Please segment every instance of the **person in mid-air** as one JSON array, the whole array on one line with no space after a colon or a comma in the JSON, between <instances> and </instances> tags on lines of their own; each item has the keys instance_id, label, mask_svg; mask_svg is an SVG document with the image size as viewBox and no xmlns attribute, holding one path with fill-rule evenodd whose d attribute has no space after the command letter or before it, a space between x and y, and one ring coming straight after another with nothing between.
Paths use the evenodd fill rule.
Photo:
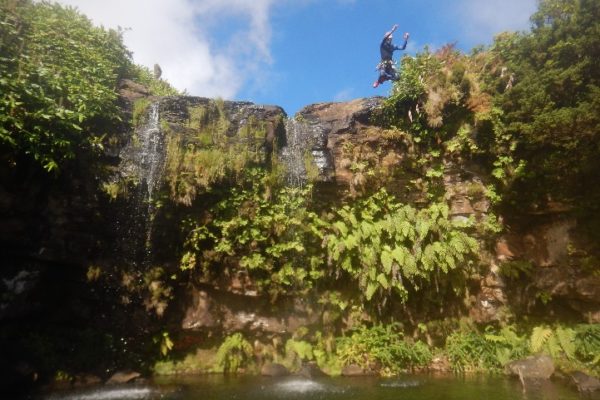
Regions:
<instances>
[{"instance_id":1,"label":"person in mid-air","mask_svg":"<svg viewBox=\"0 0 600 400\"><path fill-rule=\"evenodd\" d=\"M376 88L385 81L390 80L398 80L397 72L394 66L394 62L392 58L394 50L403 50L406 48L409 36L408 31L403 35L404 42L401 47L396 46L392 43L393 35L399 25L394 25L390 31L385 34L380 45L381 60L377 67L379 71L379 78L373 83L373 87Z\"/></svg>"}]
</instances>

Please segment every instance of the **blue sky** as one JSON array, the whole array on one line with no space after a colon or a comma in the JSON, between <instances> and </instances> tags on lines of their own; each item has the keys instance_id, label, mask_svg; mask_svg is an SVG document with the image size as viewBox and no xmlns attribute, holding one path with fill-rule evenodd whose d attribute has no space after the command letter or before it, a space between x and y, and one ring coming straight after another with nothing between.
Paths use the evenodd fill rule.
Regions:
<instances>
[{"instance_id":1,"label":"blue sky","mask_svg":"<svg viewBox=\"0 0 600 400\"><path fill-rule=\"evenodd\" d=\"M342 101L375 95L386 95L391 87L388 82L374 90L371 85L376 76L375 66L379 60L379 44L384 33L394 24L400 25L394 40L400 44L403 31L411 33L409 44L405 52L396 52L396 60L405 55L413 55L427 46L434 50L448 43L455 43L459 49L467 52L477 45L491 43L494 35L501 31L529 30L529 17L536 9L537 0L256 0L60 0L59 3L75 6L95 23L110 28L123 27L125 44L134 52L134 62L151 67L157 62L162 67L163 77L179 89L193 95L280 105L291 116L305 105L321 102Z\"/></svg>"}]
</instances>

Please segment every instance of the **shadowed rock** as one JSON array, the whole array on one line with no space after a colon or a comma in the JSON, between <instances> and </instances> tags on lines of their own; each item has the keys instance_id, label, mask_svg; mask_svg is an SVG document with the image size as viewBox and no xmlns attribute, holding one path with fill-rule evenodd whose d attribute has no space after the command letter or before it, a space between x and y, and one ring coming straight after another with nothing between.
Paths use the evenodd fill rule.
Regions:
<instances>
[{"instance_id":1,"label":"shadowed rock","mask_svg":"<svg viewBox=\"0 0 600 400\"><path fill-rule=\"evenodd\" d=\"M373 371L366 370L359 366L355 364L351 364L351 365L344 366L341 373L342 376L352 377L357 376L366 376L373 375Z\"/></svg>"},{"instance_id":2,"label":"shadowed rock","mask_svg":"<svg viewBox=\"0 0 600 400\"><path fill-rule=\"evenodd\" d=\"M306 378L311 379L328 376L328 375L319 368L317 364L313 362L309 362L309 363L304 364L300 369L297 374Z\"/></svg>"},{"instance_id":3,"label":"shadowed rock","mask_svg":"<svg viewBox=\"0 0 600 400\"><path fill-rule=\"evenodd\" d=\"M110 377L108 381L105 383L108 385L128 383L141 376L142 375L138 372L132 371L118 371Z\"/></svg>"},{"instance_id":4,"label":"shadowed rock","mask_svg":"<svg viewBox=\"0 0 600 400\"><path fill-rule=\"evenodd\" d=\"M588 375L580 371L575 371L570 374L571 381L577 388L579 392L585 392L589 393L599 391L600 389L600 380L594 377Z\"/></svg>"},{"instance_id":5,"label":"shadowed rock","mask_svg":"<svg viewBox=\"0 0 600 400\"><path fill-rule=\"evenodd\" d=\"M509 375L517 376L522 380L546 380L551 377L555 370L553 360L549 356L543 355L531 356L524 359L511 362L506 366L506 370Z\"/></svg>"},{"instance_id":6,"label":"shadowed rock","mask_svg":"<svg viewBox=\"0 0 600 400\"><path fill-rule=\"evenodd\" d=\"M261 369L261 375L266 376L277 377L289 375L289 373L288 369L284 366L280 364L276 363L266 363Z\"/></svg>"}]
</instances>

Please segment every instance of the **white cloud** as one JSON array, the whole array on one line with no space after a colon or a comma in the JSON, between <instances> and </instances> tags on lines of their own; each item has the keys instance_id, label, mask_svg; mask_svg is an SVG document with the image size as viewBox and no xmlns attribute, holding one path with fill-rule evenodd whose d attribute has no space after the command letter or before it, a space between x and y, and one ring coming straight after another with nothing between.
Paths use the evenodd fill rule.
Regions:
<instances>
[{"instance_id":1,"label":"white cloud","mask_svg":"<svg viewBox=\"0 0 600 400\"><path fill-rule=\"evenodd\" d=\"M274 0L129 0L57 0L61 4L75 6L96 24L111 28L123 27L128 29L124 34L124 43L133 52L134 62L151 68L157 62L161 67L164 78L180 90L186 89L190 94L209 97L234 98L243 85L249 81L263 79L260 74L271 61L270 46L271 34L269 16ZM218 25L229 18L237 18L239 22L227 28L228 37L244 37L241 41L230 40L226 45L214 46L212 29L223 28Z\"/></svg>"},{"instance_id":2,"label":"white cloud","mask_svg":"<svg viewBox=\"0 0 600 400\"><path fill-rule=\"evenodd\" d=\"M537 0L459 0L456 4L452 3L453 14L459 28L465 36L475 43L489 43L495 34L505 31L509 31L526 30L529 26L529 17L537 9Z\"/></svg>"}]
</instances>

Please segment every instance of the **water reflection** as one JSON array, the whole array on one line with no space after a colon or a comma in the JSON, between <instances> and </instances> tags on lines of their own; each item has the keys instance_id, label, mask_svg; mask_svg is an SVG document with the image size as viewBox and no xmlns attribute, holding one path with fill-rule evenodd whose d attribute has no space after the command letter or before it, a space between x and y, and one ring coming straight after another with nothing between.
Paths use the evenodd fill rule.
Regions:
<instances>
[{"instance_id":1,"label":"water reflection","mask_svg":"<svg viewBox=\"0 0 600 400\"><path fill-rule=\"evenodd\" d=\"M147 400L161 397L155 389L147 387L137 387L129 386L127 387L104 387L82 390L71 392L67 394L63 393L59 393L53 394L45 398L48 400Z\"/></svg>"},{"instance_id":2,"label":"water reflection","mask_svg":"<svg viewBox=\"0 0 600 400\"><path fill-rule=\"evenodd\" d=\"M524 390L519 381L500 377L477 376L473 377L434 377L433 376L408 376L386 379L372 377L356 378L327 378L315 380L296 377L277 378L251 377L196 376L156 379L151 386L111 387L101 387L84 391L64 393L55 393L43 399L48 400L129 400L133 399L150 400L156 399L173 400L342 400L474 400L478 399L491 400L577 400L582 399L577 392L560 384L550 382L528 385Z\"/></svg>"}]
</instances>

